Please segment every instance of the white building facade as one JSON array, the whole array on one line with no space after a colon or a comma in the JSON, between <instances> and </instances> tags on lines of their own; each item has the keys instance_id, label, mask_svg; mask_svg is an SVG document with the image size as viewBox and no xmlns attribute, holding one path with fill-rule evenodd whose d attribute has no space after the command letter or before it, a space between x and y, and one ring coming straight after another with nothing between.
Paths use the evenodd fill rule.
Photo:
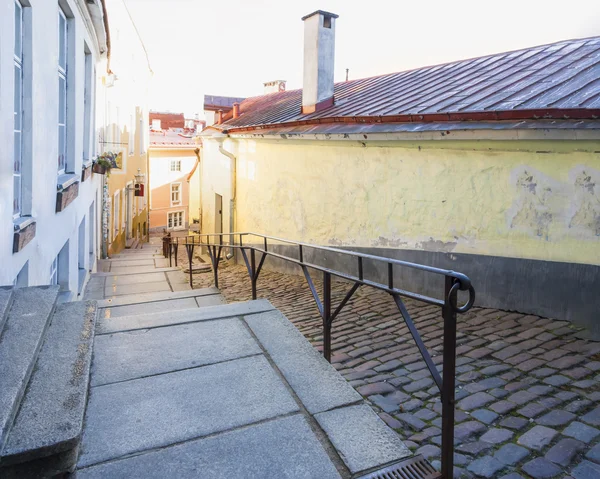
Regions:
<instances>
[{"instance_id":1,"label":"white building facade","mask_svg":"<svg viewBox=\"0 0 600 479\"><path fill-rule=\"evenodd\" d=\"M97 151L97 136L95 132L97 65L107 50L107 36L104 21L102 0L0 0L0 151L0 285L28 286L59 283L66 299L76 299L98 258L102 176L92 173L92 161Z\"/></svg>"}]
</instances>

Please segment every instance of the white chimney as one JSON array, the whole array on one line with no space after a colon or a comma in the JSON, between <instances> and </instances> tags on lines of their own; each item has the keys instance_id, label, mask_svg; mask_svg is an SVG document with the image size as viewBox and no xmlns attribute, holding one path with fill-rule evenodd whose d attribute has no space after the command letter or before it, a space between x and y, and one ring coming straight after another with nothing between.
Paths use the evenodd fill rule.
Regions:
<instances>
[{"instance_id":1,"label":"white chimney","mask_svg":"<svg viewBox=\"0 0 600 479\"><path fill-rule=\"evenodd\" d=\"M339 15L318 10L302 18L304 22L304 62L302 108L302 113L307 114L322 110L333 105L334 101L334 62L335 40L335 22Z\"/></svg>"},{"instance_id":2,"label":"white chimney","mask_svg":"<svg viewBox=\"0 0 600 479\"><path fill-rule=\"evenodd\" d=\"M286 81L284 80L276 80L272 81L263 83L264 87L264 94L266 94L285 91L286 87Z\"/></svg>"}]
</instances>

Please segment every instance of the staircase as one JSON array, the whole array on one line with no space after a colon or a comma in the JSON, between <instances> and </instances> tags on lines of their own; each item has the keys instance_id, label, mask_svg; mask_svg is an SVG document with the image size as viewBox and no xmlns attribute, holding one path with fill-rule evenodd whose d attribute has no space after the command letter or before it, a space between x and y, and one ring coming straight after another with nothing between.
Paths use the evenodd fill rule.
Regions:
<instances>
[{"instance_id":1,"label":"staircase","mask_svg":"<svg viewBox=\"0 0 600 479\"><path fill-rule=\"evenodd\" d=\"M25 288L0 288L0 369L1 373L0 400L0 478L50 477L72 471L76 462L83 426L83 421L87 396L93 335L97 313L95 302L79 302L58 304L58 286L40 286Z\"/></svg>"},{"instance_id":2,"label":"staircase","mask_svg":"<svg viewBox=\"0 0 600 479\"><path fill-rule=\"evenodd\" d=\"M0 475L2 479L58 477L74 473L77 479L142 478L318 477L323 479L380 478L383 469L393 477L434 478L439 476L421 456L413 456L400 437L379 418L364 400L281 313L265 300L226 304L216 288L191 290L183 271L166 266L157 245L144 245L144 249L130 249L102 263L104 270L91 276L84 296L95 301L57 304L58 287L48 286L20 289L0 288L0 367L2 383L0 390ZM402 475L405 469L414 475Z\"/></svg>"}]
</instances>

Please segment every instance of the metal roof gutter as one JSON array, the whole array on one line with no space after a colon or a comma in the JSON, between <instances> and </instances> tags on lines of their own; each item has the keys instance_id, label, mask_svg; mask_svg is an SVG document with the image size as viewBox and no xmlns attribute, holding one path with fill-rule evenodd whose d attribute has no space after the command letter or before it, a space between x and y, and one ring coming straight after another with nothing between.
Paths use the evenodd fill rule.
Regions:
<instances>
[{"instance_id":1,"label":"metal roof gutter","mask_svg":"<svg viewBox=\"0 0 600 479\"><path fill-rule=\"evenodd\" d=\"M338 123L365 124L372 123L435 123L452 122L522 120L546 120L550 119L571 120L580 120L585 119L596 120L600 119L600 109L535 109L529 110L491 111L422 114L393 115L383 116L364 116L328 117L277 123L238 127L234 126L230 128L224 123L222 130L224 134L255 131L284 127L293 127L307 125L316 125Z\"/></svg>"}]
</instances>

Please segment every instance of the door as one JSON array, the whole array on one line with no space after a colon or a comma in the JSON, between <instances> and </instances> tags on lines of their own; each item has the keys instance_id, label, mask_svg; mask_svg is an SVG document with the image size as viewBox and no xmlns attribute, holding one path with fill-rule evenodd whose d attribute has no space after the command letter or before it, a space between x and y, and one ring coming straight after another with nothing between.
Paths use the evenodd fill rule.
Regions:
<instances>
[{"instance_id":1,"label":"door","mask_svg":"<svg viewBox=\"0 0 600 479\"><path fill-rule=\"evenodd\" d=\"M215 234L219 234L223 232L223 228L222 201L222 196L218 194L215 194Z\"/></svg>"}]
</instances>

